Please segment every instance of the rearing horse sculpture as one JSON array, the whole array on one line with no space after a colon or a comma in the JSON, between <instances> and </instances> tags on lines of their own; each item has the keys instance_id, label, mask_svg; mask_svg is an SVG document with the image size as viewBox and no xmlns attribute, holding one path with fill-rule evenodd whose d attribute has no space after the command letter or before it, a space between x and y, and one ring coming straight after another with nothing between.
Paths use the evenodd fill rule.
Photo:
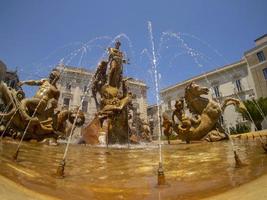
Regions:
<instances>
[{"instance_id":1,"label":"rearing horse sculpture","mask_svg":"<svg viewBox=\"0 0 267 200\"><path fill-rule=\"evenodd\" d=\"M179 138L188 142L192 140L200 140L204 138L208 141L218 141L223 139L227 139L228 137L224 130L221 126L218 121L223 112L228 105L234 105L238 107L243 110L246 110L244 104L240 101L234 98L229 98L225 99L222 105L215 101L211 99L200 96L209 94L209 89L205 87L202 87L193 82L191 82L185 89L185 101L189 110L193 115L197 116L197 120L193 119L192 120L188 117L183 117L182 123L183 125L183 120L191 125L187 126L183 126L178 124L173 124L173 130L177 133ZM198 123L189 123L191 122L197 122Z\"/></svg>"}]
</instances>

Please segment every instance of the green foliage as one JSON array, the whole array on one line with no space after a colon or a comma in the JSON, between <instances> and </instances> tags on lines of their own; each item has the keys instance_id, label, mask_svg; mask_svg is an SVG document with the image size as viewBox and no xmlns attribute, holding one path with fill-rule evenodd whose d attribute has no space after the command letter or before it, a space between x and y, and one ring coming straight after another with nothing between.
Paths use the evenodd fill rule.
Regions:
<instances>
[{"instance_id":1,"label":"green foliage","mask_svg":"<svg viewBox=\"0 0 267 200\"><path fill-rule=\"evenodd\" d=\"M246 133L251 131L251 127L249 125L243 124L237 124L236 127L230 127L230 134L237 134Z\"/></svg>"},{"instance_id":2,"label":"green foliage","mask_svg":"<svg viewBox=\"0 0 267 200\"><path fill-rule=\"evenodd\" d=\"M254 123L259 131L260 130L262 129L261 124L264 119L267 115L267 98L264 98L262 97L257 100L247 100L243 102L246 107L247 111L248 112L244 112L240 110L238 110L243 116L245 118L250 121L254 122Z\"/></svg>"}]
</instances>

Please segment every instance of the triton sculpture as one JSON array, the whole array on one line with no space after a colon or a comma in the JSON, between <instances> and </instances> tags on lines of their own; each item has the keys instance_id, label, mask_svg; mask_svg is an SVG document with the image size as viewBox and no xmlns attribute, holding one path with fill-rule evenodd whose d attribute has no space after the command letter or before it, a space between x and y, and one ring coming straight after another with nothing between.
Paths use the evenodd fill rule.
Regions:
<instances>
[{"instance_id":1,"label":"triton sculpture","mask_svg":"<svg viewBox=\"0 0 267 200\"><path fill-rule=\"evenodd\" d=\"M79 126L83 125L85 118L82 112L76 110L70 111L71 110L56 111L60 93L56 85L60 75L60 71L53 70L50 74L48 79L23 81L18 83L19 86L25 84L33 86L40 86L38 90L33 98L24 98L24 94L22 90L16 91L15 89L8 87L5 83L1 82L0 87L1 98L4 104L5 104L6 112L0 112L0 116L2 124L2 134L8 135L16 138L20 138L25 130L26 134L23 139L35 139L39 141L49 137L56 138L62 136L64 137L67 132L67 127L66 120L73 124L76 116L77 115L76 125ZM13 130L11 131L5 131L7 130Z\"/></svg>"},{"instance_id":2,"label":"triton sculpture","mask_svg":"<svg viewBox=\"0 0 267 200\"><path fill-rule=\"evenodd\" d=\"M163 127L165 130L169 130L169 125L172 124L172 128L176 133L178 138L183 140L189 143L190 141L197 140L205 139L207 141L212 142L221 140L229 138L228 136L223 128L218 121L223 112L228 105L234 105L238 107L242 110L246 109L242 102L238 100L233 98L229 98L225 99L222 105L215 101L211 99L206 98L200 95L208 95L209 89L205 87L202 87L193 82L191 82L185 89L185 96L184 98L190 113L192 114L192 117L186 116L184 109L184 104L183 100L178 100L175 106L176 110L172 113L172 123L164 113L164 117L165 123L163 123ZM175 121L175 117L177 117L179 121Z\"/></svg>"}]
</instances>

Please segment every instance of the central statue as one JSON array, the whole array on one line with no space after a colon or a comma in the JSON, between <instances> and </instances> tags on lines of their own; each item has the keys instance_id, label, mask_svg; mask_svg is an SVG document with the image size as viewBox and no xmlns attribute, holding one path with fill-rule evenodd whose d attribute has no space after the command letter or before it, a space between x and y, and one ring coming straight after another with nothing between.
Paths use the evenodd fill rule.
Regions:
<instances>
[{"instance_id":1,"label":"central statue","mask_svg":"<svg viewBox=\"0 0 267 200\"><path fill-rule=\"evenodd\" d=\"M98 111L95 117L89 125L83 129L82 133L83 137L83 142L91 144L99 144L98 136L102 129L104 129L103 124L107 124L106 130L107 138L106 136L108 144L117 143L127 143L129 139L128 108L131 103L132 95L129 91L128 93L127 82L130 79L123 79L123 64L129 63L124 59L123 53L120 50L121 43L117 40L114 48L108 48L108 60L101 61L98 66L93 78L92 89L92 93L95 100L96 106Z\"/></svg>"},{"instance_id":2,"label":"central statue","mask_svg":"<svg viewBox=\"0 0 267 200\"><path fill-rule=\"evenodd\" d=\"M115 87L119 89L121 85L121 83L123 76L123 64L126 64L127 62L124 58L123 54L119 49L121 44L118 40L115 44L115 48L108 48L109 58L110 70L108 78L108 85Z\"/></svg>"}]
</instances>

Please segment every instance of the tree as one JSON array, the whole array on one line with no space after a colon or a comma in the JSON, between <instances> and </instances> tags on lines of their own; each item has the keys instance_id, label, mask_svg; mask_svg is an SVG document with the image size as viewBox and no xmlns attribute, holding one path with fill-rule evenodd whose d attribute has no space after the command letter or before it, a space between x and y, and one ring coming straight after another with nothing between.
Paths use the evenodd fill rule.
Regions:
<instances>
[{"instance_id":1,"label":"tree","mask_svg":"<svg viewBox=\"0 0 267 200\"><path fill-rule=\"evenodd\" d=\"M267 115L267 98L264 98L262 97L257 100L253 99L251 100L247 100L243 102L246 107L247 111L248 112L244 111L238 110L243 116L245 118L250 121L254 122L255 125L258 130L262 130L262 126L261 124L264 119Z\"/></svg>"}]
</instances>

